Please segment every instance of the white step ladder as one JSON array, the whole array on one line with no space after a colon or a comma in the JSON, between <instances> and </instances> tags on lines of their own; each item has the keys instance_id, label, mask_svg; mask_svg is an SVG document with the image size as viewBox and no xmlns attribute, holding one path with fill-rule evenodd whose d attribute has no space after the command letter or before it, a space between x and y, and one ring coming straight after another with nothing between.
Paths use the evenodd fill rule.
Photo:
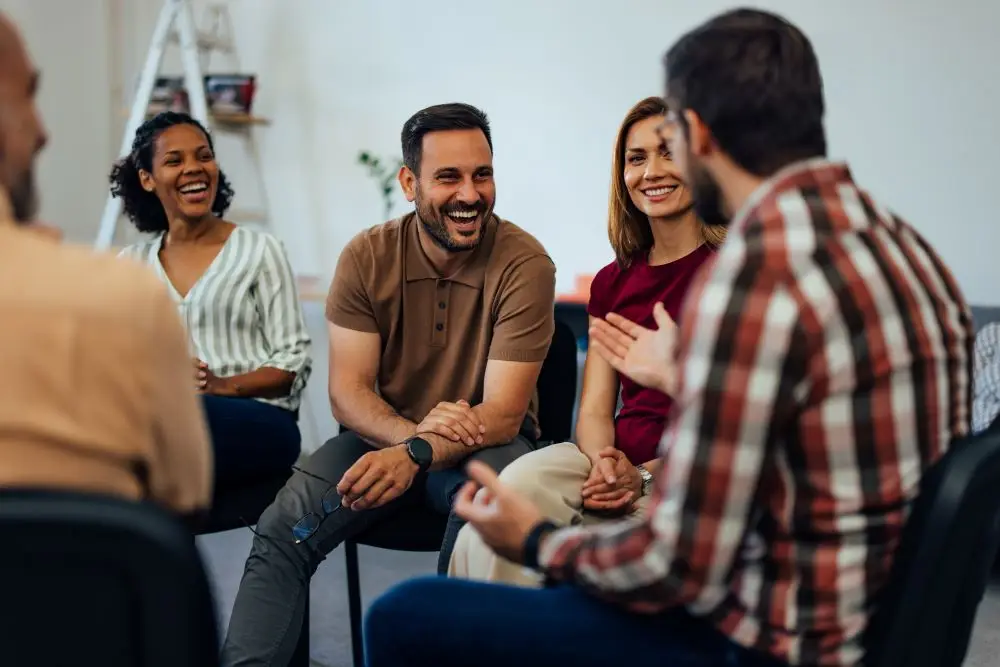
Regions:
<instances>
[{"instance_id":1,"label":"white step ladder","mask_svg":"<svg viewBox=\"0 0 1000 667\"><path fill-rule=\"evenodd\" d=\"M212 27L208 34L198 34L195 24L190 0L165 0L154 29L150 47L140 77L124 131L119 157L129 154L136 130L146 119L150 102L168 45L175 41L179 43L184 83L188 98L191 115L209 129L238 129L244 136L247 150L258 181L257 191L261 198L260 211L231 211L227 218L235 222L270 222L269 208L259 152L251 126L266 124L264 119L242 114L212 114L209 110L205 93L202 57L214 51L225 51L232 54L234 50L229 37L228 15L225 6L216 4L208 8ZM94 246L99 251L107 250L113 245L122 210L122 201L108 194ZM219 33L225 26L226 38L220 38Z\"/></svg>"},{"instance_id":2,"label":"white step ladder","mask_svg":"<svg viewBox=\"0 0 1000 667\"><path fill-rule=\"evenodd\" d=\"M135 133L146 118L152 95L168 45L174 42L179 43L184 79L191 115L209 129L216 125L246 130L247 149L258 179L261 211L231 211L226 218L234 222L270 222L270 213L259 152L250 127L267 122L260 118L228 114L217 116L210 114L206 98L201 57L212 51L234 51L230 36L220 40L218 34L221 29L230 32L225 6L215 5L208 8L212 24L210 34L199 35L196 28L190 0L165 0L154 28L150 47L141 74L125 128L119 155L124 156L130 152ZM105 251L113 246L122 211L122 201L108 194L94 246L97 251ZM313 441L321 444L318 426L309 413L308 400L303 395L302 410Z\"/></svg>"},{"instance_id":3,"label":"white step ladder","mask_svg":"<svg viewBox=\"0 0 1000 667\"><path fill-rule=\"evenodd\" d=\"M151 46L139 79L136 95L125 127L123 139L119 155L129 154L135 133L146 117L147 111L165 52L175 26L179 39L184 72L184 83L188 93L191 115L207 126L209 117L199 56L198 39L194 23L192 9L188 0L166 0L154 29ZM122 208L122 202L109 193L102 216L95 245L96 250L107 250L112 244Z\"/></svg>"}]
</instances>

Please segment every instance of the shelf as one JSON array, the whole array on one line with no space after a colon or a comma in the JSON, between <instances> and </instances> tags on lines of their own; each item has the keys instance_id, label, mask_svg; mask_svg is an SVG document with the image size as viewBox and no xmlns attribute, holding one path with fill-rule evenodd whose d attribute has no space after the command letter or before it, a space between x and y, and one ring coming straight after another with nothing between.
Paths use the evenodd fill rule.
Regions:
<instances>
[{"instance_id":1,"label":"shelf","mask_svg":"<svg viewBox=\"0 0 1000 667\"><path fill-rule=\"evenodd\" d=\"M244 128L256 125L269 125L272 120L246 113L210 112L209 116L212 124L220 127L229 128ZM153 117L159 112L147 112L146 117L148 119Z\"/></svg>"},{"instance_id":2,"label":"shelf","mask_svg":"<svg viewBox=\"0 0 1000 667\"><path fill-rule=\"evenodd\" d=\"M220 125L244 126L251 125L269 125L271 120L249 114L237 113L211 113L210 116L213 122Z\"/></svg>"}]
</instances>

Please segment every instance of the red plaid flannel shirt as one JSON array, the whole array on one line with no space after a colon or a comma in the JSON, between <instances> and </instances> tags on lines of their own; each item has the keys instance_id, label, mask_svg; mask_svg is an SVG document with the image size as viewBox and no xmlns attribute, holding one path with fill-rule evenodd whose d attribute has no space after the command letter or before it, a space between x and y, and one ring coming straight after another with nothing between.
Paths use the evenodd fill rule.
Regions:
<instances>
[{"instance_id":1,"label":"red plaid flannel shirt","mask_svg":"<svg viewBox=\"0 0 1000 667\"><path fill-rule=\"evenodd\" d=\"M923 472L943 454L952 439L970 431L972 317L954 279L922 237L856 187L846 165L818 159L790 166L763 184L734 218L728 239L692 288L681 317L678 352L681 386L660 450L665 459L647 519L593 527L572 527L555 532L541 545L540 562L549 578L573 582L639 613L684 606L742 645L759 648L793 665L854 665L861 655L860 639L873 596L886 580L908 507Z\"/></svg>"}]
</instances>

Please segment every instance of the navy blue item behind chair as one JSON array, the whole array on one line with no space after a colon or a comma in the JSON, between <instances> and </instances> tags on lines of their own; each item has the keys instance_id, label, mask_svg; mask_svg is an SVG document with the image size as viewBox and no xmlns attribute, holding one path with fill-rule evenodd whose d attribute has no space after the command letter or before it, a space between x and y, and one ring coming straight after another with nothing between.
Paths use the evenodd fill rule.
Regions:
<instances>
[{"instance_id":1,"label":"navy blue item behind chair","mask_svg":"<svg viewBox=\"0 0 1000 667\"><path fill-rule=\"evenodd\" d=\"M362 616L357 545L363 545L392 550L418 552L439 552L448 518L418 506L404 509L390 521L377 525L344 543L347 572L349 614L351 627L353 661L354 667L364 667ZM566 324L557 319L552 341L537 382L538 396L538 419L541 432L541 443L569 441L573 428L573 410L576 402L578 365L576 336Z\"/></svg>"},{"instance_id":2,"label":"navy blue item behind chair","mask_svg":"<svg viewBox=\"0 0 1000 667\"><path fill-rule=\"evenodd\" d=\"M960 667L964 661L977 608L984 595L1000 540L1000 431L992 430L960 441L926 474L906 526L889 584L876 601L876 613L866 637L868 656L864 663L872 667Z\"/></svg>"},{"instance_id":3,"label":"navy blue item behind chair","mask_svg":"<svg viewBox=\"0 0 1000 667\"><path fill-rule=\"evenodd\" d=\"M2 491L0 495L0 661L5 667L63 667L69 665L98 665L105 667L210 667L218 665L219 643L214 608L204 567L187 526L153 506L94 495L45 491Z\"/></svg>"}]
</instances>

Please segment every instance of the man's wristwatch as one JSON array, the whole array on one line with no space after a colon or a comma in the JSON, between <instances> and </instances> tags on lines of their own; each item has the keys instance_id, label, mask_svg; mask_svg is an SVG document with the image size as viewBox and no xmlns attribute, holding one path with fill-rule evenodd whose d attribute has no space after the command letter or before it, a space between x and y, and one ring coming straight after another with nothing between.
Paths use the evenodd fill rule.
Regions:
<instances>
[{"instance_id":1,"label":"man's wristwatch","mask_svg":"<svg viewBox=\"0 0 1000 667\"><path fill-rule=\"evenodd\" d=\"M425 440L419 437L413 437L405 441L408 455L417 465L420 472L425 472L429 469L433 462L433 451L431 445Z\"/></svg>"},{"instance_id":2,"label":"man's wristwatch","mask_svg":"<svg viewBox=\"0 0 1000 667\"><path fill-rule=\"evenodd\" d=\"M642 465L637 465L636 468L642 480L641 491L641 496L647 496L651 494L653 485L653 475Z\"/></svg>"}]
</instances>

